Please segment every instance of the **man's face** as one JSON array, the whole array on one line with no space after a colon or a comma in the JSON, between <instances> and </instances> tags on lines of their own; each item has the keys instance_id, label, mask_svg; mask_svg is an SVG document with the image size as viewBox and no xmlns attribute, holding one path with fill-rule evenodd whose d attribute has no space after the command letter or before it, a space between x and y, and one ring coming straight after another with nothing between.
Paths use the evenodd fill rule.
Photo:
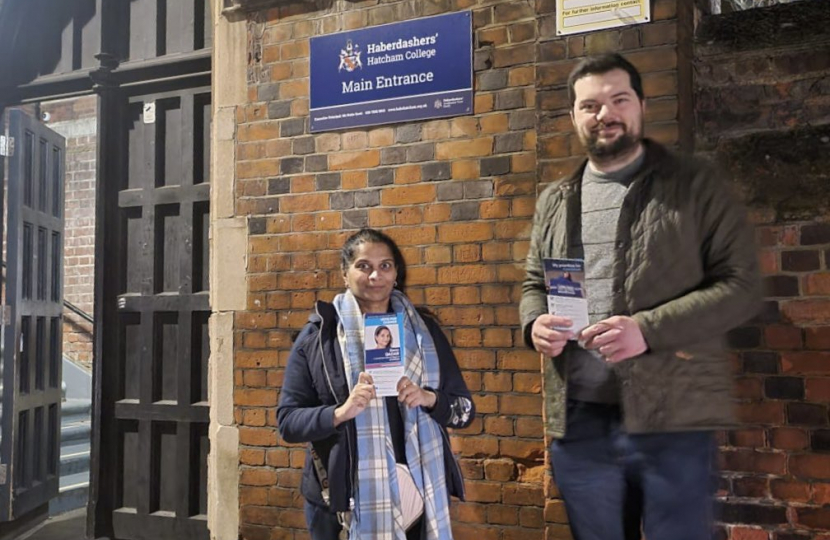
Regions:
<instances>
[{"instance_id":1,"label":"man's face","mask_svg":"<svg viewBox=\"0 0 830 540\"><path fill-rule=\"evenodd\" d=\"M631 85L628 73L621 69L615 69L606 73L588 75L577 80L574 84L575 101L571 116L577 133L589 156L597 162L606 162L633 153L640 145L643 135L643 120L645 105L638 97Z\"/></svg>"}]
</instances>

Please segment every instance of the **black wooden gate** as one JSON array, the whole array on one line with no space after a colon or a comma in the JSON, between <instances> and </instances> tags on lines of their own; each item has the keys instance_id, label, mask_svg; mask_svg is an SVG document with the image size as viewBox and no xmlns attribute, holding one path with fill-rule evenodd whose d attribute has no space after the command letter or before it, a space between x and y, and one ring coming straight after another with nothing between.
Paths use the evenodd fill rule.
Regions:
<instances>
[{"instance_id":1,"label":"black wooden gate","mask_svg":"<svg viewBox=\"0 0 830 540\"><path fill-rule=\"evenodd\" d=\"M116 137L121 147L116 190L105 196L117 210L110 214L103 245L104 258L109 254L104 298L113 298L104 305L115 308L104 316L110 331L102 335L102 357L106 359L101 391L102 430L100 443L102 472L112 480L97 498L97 516L111 515L114 537L125 540L206 538L208 425L207 371L209 351L208 330L208 277L210 88L184 89L121 97L122 121ZM114 411L114 417L104 416L104 411Z\"/></svg>"},{"instance_id":2,"label":"black wooden gate","mask_svg":"<svg viewBox=\"0 0 830 540\"><path fill-rule=\"evenodd\" d=\"M8 220L6 302L4 308L2 430L0 477L0 521L12 521L45 504L58 493L59 439L60 420L63 281L62 276L63 248L64 138L18 110L11 110L9 116L9 133L14 143L6 146L10 155L8 184Z\"/></svg>"},{"instance_id":3,"label":"black wooden gate","mask_svg":"<svg viewBox=\"0 0 830 540\"><path fill-rule=\"evenodd\" d=\"M98 97L95 293L95 337L92 452L88 535L116 540L206 540L208 426L207 378L208 344L208 273L211 28L211 0L0 0L0 107L95 93ZM36 254L39 229L37 223L32 230L33 261ZM32 335L39 333L37 316L29 322ZM34 427L36 411L27 419Z\"/></svg>"}]
</instances>

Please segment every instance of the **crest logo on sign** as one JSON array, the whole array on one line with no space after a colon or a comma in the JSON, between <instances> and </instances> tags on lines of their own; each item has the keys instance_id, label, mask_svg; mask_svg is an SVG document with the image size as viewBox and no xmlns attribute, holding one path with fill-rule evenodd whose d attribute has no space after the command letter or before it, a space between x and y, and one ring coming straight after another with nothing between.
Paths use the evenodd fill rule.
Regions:
<instances>
[{"instance_id":1,"label":"crest logo on sign","mask_svg":"<svg viewBox=\"0 0 830 540\"><path fill-rule=\"evenodd\" d=\"M362 68L361 56L361 52L358 45L352 43L352 40L348 40L344 49L341 49L339 57L340 61L338 71L343 71L344 69L348 72L353 72L355 69Z\"/></svg>"}]
</instances>

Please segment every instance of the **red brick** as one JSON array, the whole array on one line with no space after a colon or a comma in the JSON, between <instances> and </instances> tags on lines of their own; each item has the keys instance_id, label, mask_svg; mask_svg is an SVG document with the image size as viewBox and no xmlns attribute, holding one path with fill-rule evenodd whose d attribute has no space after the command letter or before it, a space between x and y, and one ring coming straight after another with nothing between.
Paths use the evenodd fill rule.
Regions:
<instances>
[{"instance_id":1,"label":"red brick","mask_svg":"<svg viewBox=\"0 0 830 540\"><path fill-rule=\"evenodd\" d=\"M265 450L263 449L240 448L239 453L239 459L241 464L246 465L263 465L265 462Z\"/></svg>"},{"instance_id":2,"label":"red brick","mask_svg":"<svg viewBox=\"0 0 830 540\"><path fill-rule=\"evenodd\" d=\"M491 155L493 147L493 138L488 136L476 139L442 142L436 144L436 159L443 160L448 160L458 158L481 157Z\"/></svg>"},{"instance_id":3,"label":"red brick","mask_svg":"<svg viewBox=\"0 0 830 540\"><path fill-rule=\"evenodd\" d=\"M451 175L454 180L461 180L478 179L480 175L480 162L478 159L468 160L458 159L451 162Z\"/></svg>"},{"instance_id":4,"label":"red brick","mask_svg":"<svg viewBox=\"0 0 830 540\"><path fill-rule=\"evenodd\" d=\"M732 528L731 540L769 540L769 533L764 530L756 528L739 527Z\"/></svg>"},{"instance_id":5,"label":"red brick","mask_svg":"<svg viewBox=\"0 0 830 540\"><path fill-rule=\"evenodd\" d=\"M502 484L497 482L469 481L465 483L466 495L466 500L473 502L482 502L487 503L500 502L501 498L501 488Z\"/></svg>"},{"instance_id":6,"label":"red brick","mask_svg":"<svg viewBox=\"0 0 830 540\"><path fill-rule=\"evenodd\" d=\"M475 404L477 414L490 414L498 412L498 399L495 395L483 394L477 394L472 396Z\"/></svg>"},{"instance_id":7,"label":"red brick","mask_svg":"<svg viewBox=\"0 0 830 540\"><path fill-rule=\"evenodd\" d=\"M740 404L736 405L736 410L739 418L744 422L754 424L768 424L779 425L783 423L784 419L784 415L783 404L779 402L769 402L767 403L762 403Z\"/></svg>"},{"instance_id":8,"label":"red brick","mask_svg":"<svg viewBox=\"0 0 830 540\"><path fill-rule=\"evenodd\" d=\"M487 459L484 463L485 478L492 481L506 482L514 480L516 477L516 466L514 461L509 459Z\"/></svg>"},{"instance_id":9,"label":"red brick","mask_svg":"<svg viewBox=\"0 0 830 540\"><path fill-rule=\"evenodd\" d=\"M513 438L500 439L500 455L503 456L513 458L519 461L524 462L528 460L540 462L543 462L545 453L545 446L543 440L530 441Z\"/></svg>"},{"instance_id":10,"label":"red brick","mask_svg":"<svg viewBox=\"0 0 830 540\"><path fill-rule=\"evenodd\" d=\"M417 185L409 185L384 189L381 193L381 203L386 206L400 206L413 204L428 203L435 200L435 184L419 184Z\"/></svg>"},{"instance_id":11,"label":"red brick","mask_svg":"<svg viewBox=\"0 0 830 540\"><path fill-rule=\"evenodd\" d=\"M502 396L499 409L502 414L510 414L536 416L540 416L542 408L542 400L540 395L529 396L507 395Z\"/></svg>"},{"instance_id":12,"label":"red brick","mask_svg":"<svg viewBox=\"0 0 830 540\"><path fill-rule=\"evenodd\" d=\"M794 455L789 457L789 469L790 473L797 477L811 479L820 479L825 480L830 479L830 455L808 454Z\"/></svg>"},{"instance_id":13,"label":"red brick","mask_svg":"<svg viewBox=\"0 0 830 540\"><path fill-rule=\"evenodd\" d=\"M458 503L451 506L451 518L454 523L460 522L467 523L486 523L486 515L487 505L468 503Z\"/></svg>"},{"instance_id":14,"label":"red brick","mask_svg":"<svg viewBox=\"0 0 830 540\"><path fill-rule=\"evenodd\" d=\"M740 497L769 498L769 488L767 478L761 478L753 476L739 476L732 479L733 495Z\"/></svg>"},{"instance_id":15,"label":"red brick","mask_svg":"<svg viewBox=\"0 0 830 540\"><path fill-rule=\"evenodd\" d=\"M483 283L492 282L495 278L495 270L492 266L486 265L457 265L453 266L439 268L438 275L438 283L443 284L454 284Z\"/></svg>"},{"instance_id":16,"label":"red brick","mask_svg":"<svg viewBox=\"0 0 830 540\"><path fill-rule=\"evenodd\" d=\"M537 373L516 373L513 377L513 388L515 392L524 393L531 393L536 394L541 392L541 376Z\"/></svg>"},{"instance_id":17,"label":"red brick","mask_svg":"<svg viewBox=\"0 0 830 540\"><path fill-rule=\"evenodd\" d=\"M817 504L824 505L830 504L830 484L826 483L821 483L817 482L812 484L812 494L811 501Z\"/></svg>"},{"instance_id":18,"label":"red brick","mask_svg":"<svg viewBox=\"0 0 830 540\"><path fill-rule=\"evenodd\" d=\"M331 154L329 156L329 169L333 171L355 169L365 169L375 167L380 164L380 152L377 150L363 150L355 152L346 152Z\"/></svg>"},{"instance_id":19,"label":"red brick","mask_svg":"<svg viewBox=\"0 0 830 540\"><path fill-rule=\"evenodd\" d=\"M825 296L830 295L830 272L823 272L806 275L804 279L804 290L806 295L813 295L811 296L820 295Z\"/></svg>"},{"instance_id":20,"label":"red brick","mask_svg":"<svg viewBox=\"0 0 830 540\"><path fill-rule=\"evenodd\" d=\"M805 382L805 395L806 399L812 402L830 402L830 379L820 378L808 378Z\"/></svg>"},{"instance_id":21,"label":"red brick","mask_svg":"<svg viewBox=\"0 0 830 540\"><path fill-rule=\"evenodd\" d=\"M806 340L806 345L808 349L821 350L830 350L830 326L823 326L821 327L809 327L804 329Z\"/></svg>"},{"instance_id":22,"label":"red brick","mask_svg":"<svg viewBox=\"0 0 830 540\"><path fill-rule=\"evenodd\" d=\"M568 523L566 508L563 500L548 500L545 502L544 513L545 522L560 523Z\"/></svg>"},{"instance_id":23,"label":"red brick","mask_svg":"<svg viewBox=\"0 0 830 540\"><path fill-rule=\"evenodd\" d=\"M453 537L458 540L501 540L500 531L496 528L489 526L484 527L458 524L453 524Z\"/></svg>"},{"instance_id":24,"label":"red brick","mask_svg":"<svg viewBox=\"0 0 830 540\"><path fill-rule=\"evenodd\" d=\"M781 303L781 310L786 319L795 323L805 323L830 324L830 299L813 299L809 300L795 300Z\"/></svg>"},{"instance_id":25,"label":"red brick","mask_svg":"<svg viewBox=\"0 0 830 540\"><path fill-rule=\"evenodd\" d=\"M801 374L830 374L830 352L793 352L782 354L781 359L782 370L784 373Z\"/></svg>"},{"instance_id":26,"label":"red brick","mask_svg":"<svg viewBox=\"0 0 830 540\"><path fill-rule=\"evenodd\" d=\"M765 328L764 334L766 344L771 348L777 350L791 350L801 348L802 344L802 329L794 326L776 325L772 325Z\"/></svg>"},{"instance_id":27,"label":"red brick","mask_svg":"<svg viewBox=\"0 0 830 540\"><path fill-rule=\"evenodd\" d=\"M524 506L533 506L542 507L545 503L544 493L541 485L512 483L504 485L503 494L503 502L506 504L512 504Z\"/></svg>"},{"instance_id":28,"label":"red brick","mask_svg":"<svg viewBox=\"0 0 830 540\"><path fill-rule=\"evenodd\" d=\"M239 501L241 506L251 505L258 506L263 506L267 504L268 500L268 489L263 487L244 487L240 487L240 497Z\"/></svg>"},{"instance_id":29,"label":"red brick","mask_svg":"<svg viewBox=\"0 0 830 540\"><path fill-rule=\"evenodd\" d=\"M519 417L516 421L516 425L515 432L518 437L541 437L543 433L543 426L541 417Z\"/></svg>"},{"instance_id":30,"label":"red brick","mask_svg":"<svg viewBox=\"0 0 830 540\"><path fill-rule=\"evenodd\" d=\"M735 380L735 396L739 399L758 400L763 397L763 389L761 380L756 377L743 377Z\"/></svg>"},{"instance_id":31,"label":"red brick","mask_svg":"<svg viewBox=\"0 0 830 540\"><path fill-rule=\"evenodd\" d=\"M499 351L499 365L500 369L529 371L539 373L541 373L541 364L542 360L541 356L538 352L527 349L519 349L510 351Z\"/></svg>"},{"instance_id":32,"label":"red brick","mask_svg":"<svg viewBox=\"0 0 830 540\"><path fill-rule=\"evenodd\" d=\"M511 436L514 434L513 423L513 419L508 417L495 417L489 416L484 421L484 433L488 435L503 436Z\"/></svg>"},{"instance_id":33,"label":"red brick","mask_svg":"<svg viewBox=\"0 0 830 540\"><path fill-rule=\"evenodd\" d=\"M780 265L778 259L778 252L763 250L758 253L760 270L763 275L770 275L778 273L780 270Z\"/></svg>"},{"instance_id":34,"label":"red brick","mask_svg":"<svg viewBox=\"0 0 830 540\"><path fill-rule=\"evenodd\" d=\"M760 452L746 451L722 451L723 463L724 470L740 472L747 472L784 475L786 471L786 455L781 453Z\"/></svg>"},{"instance_id":35,"label":"red brick","mask_svg":"<svg viewBox=\"0 0 830 540\"><path fill-rule=\"evenodd\" d=\"M797 516L796 520L798 524L815 529L821 529L826 530L830 529L830 508L824 507L821 508L807 507L805 508L797 508Z\"/></svg>"},{"instance_id":36,"label":"red brick","mask_svg":"<svg viewBox=\"0 0 830 540\"><path fill-rule=\"evenodd\" d=\"M450 121L451 131L451 137L456 138L464 137L472 139L478 135L479 127L478 119L475 117L471 117L459 117L455 118ZM479 139L475 144L479 144L486 148L486 138L484 139ZM473 156L465 156L453 156L456 157L475 157ZM448 146L447 149L453 148L452 146Z\"/></svg>"},{"instance_id":37,"label":"red brick","mask_svg":"<svg viewBox=\"0 0 830 540\"><path fill-rule=\"evenodd\" d=\"M783 450L800 450L806 448L809 443L808 435L804 430L796 428L779 427L770 430L770 443L772 448Z\"/></svg>"},{"instance_id":38,"label":"red brick","mask_svg":"<svg viewBox=\"0 0 830 540\"><path fill-rule=\"evenodd\" d=\"M242 425L257 427L264 427L266 424L266 410L261 408L256 409L249 409L243 410L242 421ZM262 459L264 462L264 452L262 455ZM237 402L237 405L244 405L238 402ZM253 404L253 406L260 405L258 404Z\"/></svg>"},{"instance_id":39,"label":"red brick","mask_svg":"<svg viewBox=\"0 0 830 540\"><path fill-rule=\"evenodd\" d=\"M758 429L743 429L739 430L736 430L730 433L730 439L733 445L738 447L755 448L763 448L765 445L765 434L764 430Z\"/></svg>"},{"instance_id":40,"label":"red brick","mask_svg":"<svg viewBox=\"0 0 830 540\"><path fill-rule=\"evenodd\" d=\"M510 373L504 372L497 372L493 373L485 373L483 379L485 390L489 392L508 392L512 390L512 377Z\"/></svg>"}]
</instances>

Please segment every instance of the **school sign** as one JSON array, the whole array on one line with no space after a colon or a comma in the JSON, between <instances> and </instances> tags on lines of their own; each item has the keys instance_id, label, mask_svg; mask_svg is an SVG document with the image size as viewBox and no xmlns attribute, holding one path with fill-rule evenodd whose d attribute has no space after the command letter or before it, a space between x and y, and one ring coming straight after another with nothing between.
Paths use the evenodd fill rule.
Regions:
<instances>
[{"instance_id":1,"label":"school sign","mask_svg":"<svg viewBox=\"0 0 830 540\"><path fill-rule=\"evenodd\" d=\"M469 114L473 113L472 68L472 29L471 12L465 11L312 38L310 42L310 131L315 132Z\"/></svg>"}]
</instances>

